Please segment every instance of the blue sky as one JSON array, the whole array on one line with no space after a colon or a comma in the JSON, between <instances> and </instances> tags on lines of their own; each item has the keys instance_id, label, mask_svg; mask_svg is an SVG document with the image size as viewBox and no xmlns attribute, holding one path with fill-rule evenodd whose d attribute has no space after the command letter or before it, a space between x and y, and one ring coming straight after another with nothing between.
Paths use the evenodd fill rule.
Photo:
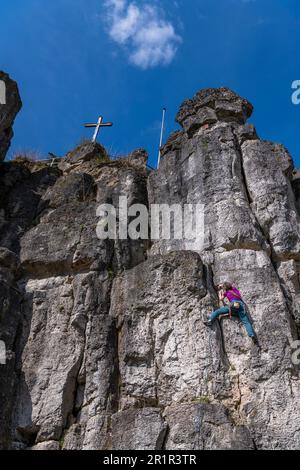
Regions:
<instances>
[{"instance_id":1,"label":"blue sky","mask_svg":"<svg viewBox=\"0 0 300 470\"><path fill-rule=\"evenodd\" d=\"M115 124L113 128L103 130L98 139L114 154L125 154L138 147L145 147L150 155L149 164L156 165L159 129L162 106L167 108L166 136L178 127L174 121L179 105L201 88L227 86L250 100L256 108L250 122L254 123L261 138L283 143L290 151L297 165L300 166L300 106L293 105L291 99L291 85L294 80L300 80L299 46L300 42L300 0L175 0L152 1L146 0L0 0L0 67L18 82L24 106L15 123L15 137L11 147L10 156L19 151L36 151L45 157L49 151L61 156L71 149L84 137L91 137L91 131L84 129L83 123L97 120L99 113Z\"/></svg>"}]
</instances>

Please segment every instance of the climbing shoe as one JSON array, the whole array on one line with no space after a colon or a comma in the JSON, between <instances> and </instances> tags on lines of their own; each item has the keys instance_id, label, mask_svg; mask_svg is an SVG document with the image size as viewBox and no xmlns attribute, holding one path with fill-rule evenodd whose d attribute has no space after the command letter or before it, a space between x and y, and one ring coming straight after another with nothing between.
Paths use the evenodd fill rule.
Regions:
<instances>
[{"instance_id":1,"label":"climbing shoe","mask_svg":"<svg viewBox=\"0 0 300 470\"><path fill-rule=\"evenodd\" d=\"M212 326L212 323L214 323L210 320L205 320L203 323L207 326Z\"/></svg>"},{"instance_id":2,"label":"climbing shoe","mask_svg":"<svg viewBox=\"0 0 300 470\"><path fill-rule=\"evenodd\" d=\"M256 336L251 336L251 341L252 339L253 344L257 345L258 344L258 340L257 340Z\"/></svg>"}]
</instances>

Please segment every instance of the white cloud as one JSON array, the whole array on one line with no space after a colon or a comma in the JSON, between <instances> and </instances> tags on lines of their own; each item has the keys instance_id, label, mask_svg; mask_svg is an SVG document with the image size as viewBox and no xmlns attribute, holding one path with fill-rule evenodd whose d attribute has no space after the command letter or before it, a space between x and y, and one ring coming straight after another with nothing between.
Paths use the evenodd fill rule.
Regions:
<instances>
[{"instance_id":1,"label":"white cloud","mask_svg":"<svg viewBox=\"0 0 300 470\"><path fill-rule=\"evenodd\" d=\"M142 2L138 5L134 1L124 0L105 0L106 16L106 20L110 37L118 44L124 47L128 54L131 63L145 70L146 69L161 65L167 65L171 63L176 54L181 37L175 33L175 29L171 22L167 21L164 16L164 12L157 6L146 2Z\"/></svg>"}]
</instances>

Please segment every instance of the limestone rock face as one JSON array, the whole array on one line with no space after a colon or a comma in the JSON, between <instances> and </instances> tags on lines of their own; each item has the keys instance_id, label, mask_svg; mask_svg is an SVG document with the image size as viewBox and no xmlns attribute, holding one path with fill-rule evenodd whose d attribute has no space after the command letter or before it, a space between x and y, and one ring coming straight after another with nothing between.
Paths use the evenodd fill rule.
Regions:
<instances>
[{"instance_id":1,"label":"limestone rock face","mask_svg":"<svg viewBox=\"0 0 300 470\"><path fill-rule=\"evenodd\" d=\"M5 161L1 164L0 187L0 340L6 342L7 364L0 364L0 448L43 450L139 449L194 450L229 449L297 449L300 445L300 385L297 347L300 331L300 264L299 175L287 150L280 145L260 140L254 127L245 122L252 112L252 105L229 89L205 89L181 106L177 119L184 128L171 135L163 149L160 170L149 173L146 169L147 154L141 148L120 161L111 161L102 145L85 143L60 160L58 167ZM111 204L117 207L121 196L126 196L129 204L202 204L204 208L204 242L201 249L191 251L186 240L100 240L97 235L97 209L100 204ZM238 319L225 318L208 329L203 322L209 313L219 306L215 284L230 279L241 291L259 341L259 346L252 343Z\"/></svg>"},{"instance_id":2,"label":"limestone rock face","mask_svg":"<svg viewBox=\"0 0 300 470\"><path fill-rule=\"evenodd\" d=\"M255 446L248 429L243 426L234 426L226 408L219 404L196 403L188 403L173 405L166 410L166 415L170 428L170 433L166 442L166 449L171 450L175 449L182 450L190 449L191 450L226 450L230 449L239 450L253 450Z\"/></svg>"},{"instance_id":3,"label":"limestone rock face","mask_svg":"<svg viewBox=\"0 0 300 470\"><path fill-rule=\"evenodd\" d=\"M201 127L210 125L220 121L229 122L236 122L240 124L245 124L246 120L251 116L253 109L252 105L246 100L240 97L230 90L226 88L218 89L207 89L199 91L193 99L185 101L182 105L176 118L177 122L181 124L188 136L192 137L195 132Z\"/></svg>"},{"instance_id":4,"label":"limestone rock face","mask_svg":"<svg viewBox=\"0 0 300 470\"><path fill-rule=\"evenodd\" d=\"M161 449L163 445L167 429L159 409L148 407L143 407L145 408L137 409L133 408L129 410L118 412L112 416L112 448L116 450L125 450L129 449L142 450L146 450ZM144 433L140 433L140 429L144 429ZM124 433L124 429L126 429L126 433Z\"/></svg>"},{"instance_id":5,"label":"limestone rock face","mask_svg":"<svg viewBox=\"0 0 300 470\"><path fill-rule=\"evenodd\" d=\"M13 132L12 128L16 115L21 110L22 104L19 93L17 85L6 73L0 71L0 162L4 159L9 148L11 140L13 136Z\"/></svg>"},{"instance_id":6,"label":"limestone rock face","mask_svg":"<svg viewBox=\"0 0 300 470\"><path fill-rule=\"evenodd\" d=\"M293 180L292 184L295 195L298 214L300 214L300 170L294 170L293 175Z\"/></svg>"},{"instance_id":7,"label":"limestone rock face","mask_svg":"<svg viewBox=\"0 0 300 470\"><path fill-rule=\"evenodd\" d=\"M16 367L15 344L20 316L20 305L22 297L22 293L18 291L15 285L16 273L18 269L19 265L18 257L8 249L1 247L0 250L0 341L4 342L6 350L6 358L1 357L0 366L0 379L1 383L0 392L0 449L9 447L10 443L10 427L13 404L12 395L16 378Z\"/></svg>"}]
</instances>

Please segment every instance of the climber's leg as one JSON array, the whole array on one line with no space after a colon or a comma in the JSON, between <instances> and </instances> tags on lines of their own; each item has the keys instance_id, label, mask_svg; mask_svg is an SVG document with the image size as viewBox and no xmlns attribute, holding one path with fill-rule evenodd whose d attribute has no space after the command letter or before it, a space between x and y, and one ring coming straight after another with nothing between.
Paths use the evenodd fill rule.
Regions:
<instances>
[{"instance_id":1,"label":"climber's leg","mask_svg":"<svg viewBox=\"0 0 300 470\"><path fill-rule=\"evenodd\" d=\"M209 316L207 322L206 320L205 324L210 325L217 319L220 315L229 314L229 307L225 306L216 310Z\"/></svg>"},{"instance_id":2,"label":"climber's leg","mask_svg":"<svg viewBox=\"0 0 300 470\"><path fill-rule=\"evenodd\" d=\"M254 338L255 338L255 333L252 326L250 321L245 311L245 307L241 304L240 308L238 312L239 317L245 327L246 330L249 337Z\"/></svg>"}]
</instances>

